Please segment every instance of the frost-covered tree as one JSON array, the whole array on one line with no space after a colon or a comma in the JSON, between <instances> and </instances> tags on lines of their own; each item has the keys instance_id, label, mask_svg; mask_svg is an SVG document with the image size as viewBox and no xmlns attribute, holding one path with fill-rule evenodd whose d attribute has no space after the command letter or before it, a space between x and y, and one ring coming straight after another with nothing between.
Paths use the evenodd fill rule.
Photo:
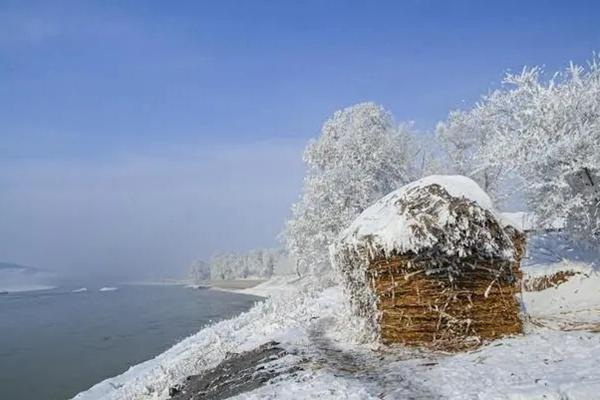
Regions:
<instances>
[{"instance_id":1,"label":"frost-covered tree","mask_svg":"<svg viewBox=\"0 0 600 400\"><path fill-rule=\"evenodd\" d=\"M209 266L207 262L200 260L196 260L190 267L190 277L194 284L198 284L203 281L210 279L210 270Z\"/></svg>"},{"instance_id":2,"label":"frost-covered tree","mask_svg":"<svg viewBox=\"0 0 600 400\"><path fill-rule=\"evenodd\" d=\"M442 174L448 174L447 166L443 161L444 150L436 136L428 132L418 132L411 135L411 148L414 155L412 174L415 180L426 176Z\"/></svg>"},{"instance_id":3,"label":"frost-covered tree","mask_svg":"<svg viewBox=\"0 0 600 400\"><path fill-rule=\"evenodd\" d=\"M406 128L395 124L391 115L380 106L373 103L363 103L336 112L324 125L319 138L309 142L304 154L304 160L308 167L300 200L292 207L292 216L287 222L283 235L291 255L296 258L298 274L311 273L325 280L331 268L327 249L338 233L369 205L380 197L411 179L413 173L411 169L414 154L410 146L410 138Z\"/></svg>"},{"instance_id":4,"label":"frost-covered tree","mask_svg":"<svg viewBox=\"0 0 600 400\"><path fill-rule=\"evenodd\" d=\"M600 240L600 66L595 58L586 69L572 64L565 72L555 74L550 80L542 80L540 68L528 68L518 74L508 75L504 81L505 87L484 98L469 114L469 118L478 119L491 134L479 153L480 168L502 168L516 173L522 178L523 186L531 209L536 213L541 224L551 224L558 219L564 219L569 230L578 236L593 241Z\"/></svg>"},{"instance_id":5,"label":"frost-covered tree","mask_svg":"<svg viewBox=\"0 0 600 400\"><path fill-rule=\"evenodd\" d=\"M269 278L276 273L281 274L287 274L291 273L289 266L290 261L287 252L283 249L257 249L245 254L227 253L219 254L212 257L209 263L210 274L210 278L215 280L257 278Z\"/></svg>"},{"instance_id":6,"label":"frost-covered tree","mask_svg":"<svg viewBox=\"0 0 600 400\"><path fill-rule=\"evenodd\" d=\"M470 177L478 183L490 196L497 203L503 199L502 186L502 179L506 176L502 164L491 164L486 162L482 156L483 149L488 145L494 134L494 119L489 117L487 108L478 104L470 112L454 111L449 114L447 121L438 123L436 133L440 143L444 150L450 168L449 172Z\"/></svg>"}]
</instances>

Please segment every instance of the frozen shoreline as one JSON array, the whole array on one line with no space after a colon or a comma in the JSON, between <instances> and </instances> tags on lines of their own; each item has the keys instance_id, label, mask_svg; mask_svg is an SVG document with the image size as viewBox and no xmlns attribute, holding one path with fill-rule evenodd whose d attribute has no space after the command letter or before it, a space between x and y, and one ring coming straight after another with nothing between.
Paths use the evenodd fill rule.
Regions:
<instances>
[{"instance_id":1,"label":"frozen shoreline","mask_svg":"<svg viewBox=\"0 0 600 400\"><path fill-rule=\"evenodd\" d=\"M245 399L276 398L376 399L375 393L387 392L385 398L393 399L428 392L434 398L471 399L482 393L484 398L505 399L537 399L546 396L550 398L583 399L600 389L600 373L595 362L600 358L600 335L584 331L563 331L528 324L526 334L493 342L475 351L449 355L388 348L383 354L374 345L357 343L351 323L345 310L342 290L338 286L319 293L301 293L292 286L267 282L254 288L255 294L266 294L271 286L273 296L238 317L212 325L179 343L154 359L133 367L124 374L107 380L78 395L75 399L168 399L168 389L186 377L217 366L228 354L251 350L269 341L279 341L282 347L308 361L286 358L272 368L290 368L290 362L298 362L303 369L299 376L280 377L273 383L241 395ZM562 285L536 294L551 299L560 299L574 289L572 285ZM594 292L585 298L596 299L596 305L600 306L600 296L593 296L600 278L585 286ZM530 305L532 317L548 318L547 314Z\"/></svg>"},{"instance_id":2,"label":"frozen shoreline","mask_svg":"<svg viewBox=\"0 0 600 400\"><path fill-rule=\"evenodd\" d=\"M0 287L0 293L18 293L38 291L51 290L57 288L56 286L46 285L28 285L24 286L20 286L6 287L7 288Z\"/></svg>"},{"instance_id":3,"label":"frozen shoreline","mask_svg":"<svg viewBox=\"0 0 600 400\"><path fill-rule=\"evenodd\" d=\"M524 308L528 314L525 334L493 342L473 351L449 355L404 348L385 348L373 343L364 343L359 340L357 322L348 313L345 296L341 287L333 287L320 292L300 287L295 276L277 277L247 289L215 288L267 298L251 309L235 318L212 325L179 343L154 359L132 367L122 375L107 379L74 398L78 400L157 400L168 399L169 389L187 377L217 367L229 354L250 351L268 342L277 341L284 350L297 356L274 361L269 367L284 371L297 366L301 372L279 376L270 383L238 396L246 400L268 398L296 399L311 398L338 399L392 399L427 395L426 398L471 400L476 398L533 400L541 398L592 399L600 389L600 371L597 367L600 349L600 301L600 273L579 274L567 282L538 292L525 292L522 297ZM552 271L572 267L581 270L580 259L573 262L565 261L562 251L550 260L531 255L525 263L523 272L537 277L541 271ZM546 238L544 249L558 249L556 238ZM564 245L565 255L574 253L570 247ZM588 262L590 270L598 268Z\"/></svg>"},{"instance_id":4,"label":"frozen shoreline","mask_svg":"<svg viewBox=\"0 0 600 400\"><path fill-rule=\"evenodd\" d=\"M262 284L269 280L263 279L236 279L234 280L217 280L205 281L206 285L207 286L212 289L218 289L239 292L244 290L253 288Z\"/></svg>"}]
</instances>

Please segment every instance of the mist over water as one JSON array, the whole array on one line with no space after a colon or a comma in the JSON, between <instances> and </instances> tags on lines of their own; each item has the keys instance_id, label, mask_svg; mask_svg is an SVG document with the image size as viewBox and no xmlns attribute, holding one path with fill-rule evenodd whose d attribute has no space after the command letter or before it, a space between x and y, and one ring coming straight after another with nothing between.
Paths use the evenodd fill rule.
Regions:
<instances>
[{"instance_id":1,"label":"mist over water","mask_svg":"<svg viewBox=\"0 0 600 400\"><path fill-rule=\"evenodd\" d=\"M0 170L0 212L2 219L0 226L0 261L10 261L55 272L59 280L140 280L185 276L189 265L196 259L207 259L214 253L226 251L247 251L254 248L278 246L276 238L301 186L303 168L300 157L302 144L293 142L265 142L224 147L212 146L157 151L139 155L112 156L105 159L37 160L14 160L5 164Z\"/></svg>"}]
</instances>

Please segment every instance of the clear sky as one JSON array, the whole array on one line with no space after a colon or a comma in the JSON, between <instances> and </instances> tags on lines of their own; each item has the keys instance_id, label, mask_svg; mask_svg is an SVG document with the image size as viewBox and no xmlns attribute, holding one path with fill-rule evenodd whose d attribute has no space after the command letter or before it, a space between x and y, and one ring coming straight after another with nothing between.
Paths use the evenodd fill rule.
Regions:
<instances>
[{"instance_id":1,"label":"clear sky","mask_svg":"<svg viewBox=\"0 0 600 400\"><path fill-rule=\"evenodd\" d=\"M545 65L549 71L564 68L570 60L583 62L600 49L599 1L366 1L8 1L0 0L0 259L56 269L112 274L167 274L197 258L208 258L213 252L276 245L276 235L299 190L303 174L300 153L306 139L316 136L323 121L335 110L367 99L382 104L399 120L415 121L417 128L428 131L452 109L469 106L491 88L496 87L506 70L519 70L525 65Z\"/></svg>"}]
</instances>

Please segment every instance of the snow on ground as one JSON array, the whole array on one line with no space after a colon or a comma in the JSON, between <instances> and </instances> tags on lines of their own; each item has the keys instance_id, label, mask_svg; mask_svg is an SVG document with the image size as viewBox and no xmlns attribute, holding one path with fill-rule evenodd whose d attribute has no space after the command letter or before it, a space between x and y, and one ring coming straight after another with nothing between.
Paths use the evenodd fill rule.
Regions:
<instances>
[{"instance_id":1,"label":"snow on ground","mask_svg":"<svg viewBox=\"0 0 600 400\"><path fill-rule=\"evenodd\" d=\"M103 287L98 290L101 292L109 292L118 290L118 288L114 287Z\"/></svg>"},{"instance_id":2,"label":"snow on ground","mask_svg":"<svg viewBox=\"0 0 600 400\"><path fill-rule=\"evenodd\" d=\"M269 297L275 295L279 295L289 291L298 289L295 285L298 280L298 275L282 275L280 276L275 276L265 282L253 287L237 291L235 292L239 293L263 297Z\"/></svg>"},{"instance_id":3,"label":"snow on ground","mask_svg":"<svg viewBox=\"0 0 600 400\"><path fill-rule=\"evenodd\" d=\"M55 289L57 287L55 286L35 284L29 284L25 285L13 285L4 287L0 286L0 293L15 293L35 291L39 291Z\"/></svg>"},{"instance_id":4,"label":"snow on ground","mask_svg":"<svg viewBox=\"0 0 600 400\"><path fill-rule=\"evenodd\" d=\"M237 399L464 399L593 399L600 387L600 373L597 368L600 355L600 335L583 332L560 332L547 330L495 342L476 351L454 355L410 353L392 350L387 353L370 351L359 346L352 352L343 350L343 346L336 348L336 342L330 344L329 352L338 351L339 359L332 359L326 349L317 347L313 352L322 351L321 361L316 357L313 367L294 379L282 379L252 392L241 395Z\"/></svg>"},{"instance_id":5,"label":"snow on ground","mask_svg":"<svg viewBox=\"0 0 600 400\"><path fill-rule=\"evenodd\" d=\"M600 333L600 274L595 272L590 275L579 274L569 278L567 282L563 283L556 287L552 287L538 292L523 292L523 300L526 310L534 324L566 330L577 329L589 329Z\"/></svg>"},{"instance_id":6,"label":"snow on ground","mask_svg":"<svg viewBox=\"0 0 600 400\"><path fill-rule=\"evenodd\" d=\"M600 312L600 280L592 253L567 243L557 233L550 237L532 238L524 267L526 275L572 267L584 272L555 288L523 294L524 309L531 315L531 321L526 323L526 334L493 342L477 350L458 354L432 353L398 346L390 348L371 343L358 343L354 335L353 320L346 312L346 300L341 289L336 287L320 292L307 291L297 284L282 276L242 292L270 297L236 318L215 324L188 338L154 359L133 367L122 375L107 380L76 396L77 400L102 399L168 399L168 388L190 375L215 366L229 353L250 350L270 340L280 341L282 346L297 357L287 357L276 362L286 363L295 362L303 369L299 373L280 376L265 386L237 397L244 400L265 399L478 399L517 400L540 399L572 400L597 398L600 390L600 336L597 323Z\"/></svg>"},{"instance_id":7,"label":"snow on ground","mask_svg":"<svg viewBox=\"0 0 600 400\"><path fill-rule=\"evenodd\" d=\"M527 254L523 262L523 271L526 277L534 277L549 276L562 271L575 272L566 283L537 292L523 292L523 303L534 324L563 329L588 329L600 332L600 272L598 264L600 257L597 250L589 248L568 240L560 231L530 236Z\"/></svg>"}]
</instances>

